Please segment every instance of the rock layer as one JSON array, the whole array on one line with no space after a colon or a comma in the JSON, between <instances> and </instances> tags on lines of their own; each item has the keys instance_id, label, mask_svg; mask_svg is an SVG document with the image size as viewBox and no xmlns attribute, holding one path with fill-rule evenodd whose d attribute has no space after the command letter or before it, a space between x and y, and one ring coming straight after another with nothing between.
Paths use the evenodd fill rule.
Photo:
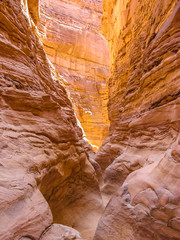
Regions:
<instances>
[{"instance_id":1,"label":"rock layer","mask_svg":"<svg viewBox=\"0 0 180 240\"><path fill-rule=\"evenodd\" d=\"M86 145L82 137L82 132L78 125L69 99L64 88L53 76L47 58L37 34L35 23L38 18L38 1L33 1L33 6L31 1L10 0L12 1L2 0L0 4L0 118L0 224L0 239L4 240L27 239L39 239L42 234L53 223L53 216L55 222L68 225L82 231L82 237L88 238L92 236L97 220L102 209L102 203L95 171L85 150ZM89 225L90 220L93 224Z\"/></svg>"},{"instance_id":2,"label":"rock layer","mask_svg":"<svg viewBox=\"0 0 180 240\"><path fill-rule=\"evenodd\" d=\"M72 100L75 112L85 132L87 139L94 145L98 147L101 145L108 132L107 102L106 80L109 74L109 50L105 39L100 32L102 13L102 2L98 0L94 1L63 1L65 0L59 1L41 0L41 11L39 29L41 33L45 51L47 52L48 57L59 72L62 82L64 82Z\"/></svg>"},{"instance_id":3,"label":"rock layer","mask_svg":"<svg viewBox=\"0 0 180 240\"><path fill-rule=\"evenodd\" d=\"M178 143L180 128L180 70L180 33L180 1L144 1L128 0L126 1L104 1L104 9L103 30L108 41L111 52L111 76L108 83L109 95L108 111L111 122L109 134L96 156L96 160L101 166L104 172L104 184L102 191L109 196L117 192L108 205L99 223L94 240L147 239L180 239L179 218L180 220L179 195L178 187L180 178L179 167L179 147Z\"/></svg>"}]
</instances>

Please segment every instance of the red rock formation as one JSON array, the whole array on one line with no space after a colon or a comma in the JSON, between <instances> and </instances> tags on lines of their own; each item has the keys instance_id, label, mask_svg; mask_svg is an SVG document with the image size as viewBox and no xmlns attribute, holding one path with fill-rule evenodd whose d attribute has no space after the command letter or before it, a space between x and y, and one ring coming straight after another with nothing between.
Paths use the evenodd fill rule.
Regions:
<instances>
[{"instance_id":1,"label":"red rock formation","mask_svg":"<svg viewBox=\"0 0 180 240\"><path fill-rule=\"evenodd\" d=\"M104 9L103 30L109 42L112 63L111 76L108 82L109 94L108 108L111 125L109 134L94 160L94 152L84 140L82 130L78 125L71 103L63 86L52 68L47 58L37 31L37 24L39 17L39 9L38 0L0 0L0 175L0 240L51 240L59 238L65 239L92 239L97 222L103 209L99 186L102 177L99 162L104 173L104 185L101 190L108 198L112 196L99 222L95 235L93 240L180 240L180 116L180 73L179 69L180 63L179 53L180 45L180 1L144 0L104 1ZM101 95L94 92L97 79L100 92L106 75L107 65L101 57L106 55L106 50L99 53L104 43L102 36L97 33L101 16L100 1L65 1L42 2L43 16L40 28L47 36L42 40L51 60L58 60L56 66L70 82L68 86L74 96L76 89L71 82L78 77L84 84L86 78L92 83L78 89L85 91L74 98L76 107L83 98L87 98L87 92ZM93 98L88 101L81 101L89 108ZM106 121L99 120L100 126L104 129ZM99 109L101 102L95 110L102 117ZM89 77L95 73L96 78L92 79ZM59 33L63 34L62 38L56 35ZM74 8L71 13L69 5ZM91 45L92 41L98 42Z\"/></svg>"},{"instance_id":2,"label":"red rock formation","mask_svg":"<svg viewBox=\"0 0 180 240\"><path fill-rule=\"evenodd\" d=\"M59 82L53 79L50 67L41 43L38 38L35 23L38 18L38 14L34 9L38 10L37 1L29 1L11 0L12 1L2 0L0 4L0 117L0 240L31 239L39 239L41 235L43 240L47 239L41 234L53 223L52 212L55 222L72 226L81 231L83 237L87 238L93 234L93 228L102 209L102 204L95 172L89 161L89 157L85 150L85 144L82 138L82 132L77 123L72 107L65 90ZM52 225L53 230L48 234L56 234ZM71 232L67 239L72 239ZM27 7L29 6L30 17Z\"/></svg>"},{"instance_id":3,"label":"red rock formation","mask_svg":"<svg viewBox=\"0 0 180 240\"><path fill-rule=\"evenodd\" d=\"M160 240L180 239L179 221L180 217L180 192L178 187L180 183L179 160L179 142L178 137L180 130L180 51L180 1L144 1L128 0L126 1L104 1L104 32L108 40L111 51L112 73L108 83L109 91L109 98L108 109L111 122L110 132L108 136L96 157L104 171L105 184L102 189L104 193L110 195L117 191L107 207L99 223L94 240L110 240L131 239L138 240L143 239L147 240L154 239Z\"/></svg>"},{"instance_id":4,"label":"red rock formation","mask_svg":"<svg viewBox=\"0 0 180 240\"><path fill-rule=\"evenodd\" d=\"M90 1L84 1L80 0L74 1L61 1L41 0L41 13L39 29L42 34L42 41L48 57L57 69L69 92L72 100L74 109L77 116L81 123L87 137L93 145L100 146L108 132L108 125L107 109L106 105L107 101L106 91L105 87L107 78L109 73L109 52L106 41L99 31L101 27L102 9L102 4L100 0Z\"/></svg>"},{"instance_id":5,"label":"red rock formation","mask_svg":"<svg viewBox=\"0 0 180 240\"><path fill-rule=\"evenodd\" d=\"M75 240L79 240L82 239L79 233L75 230L69 227L58 224L54 224L50 226L43 234L40 239L41 240L48 240L59 239L59 236L63 237L61 239Z\"/></svg>"}]
</instances>

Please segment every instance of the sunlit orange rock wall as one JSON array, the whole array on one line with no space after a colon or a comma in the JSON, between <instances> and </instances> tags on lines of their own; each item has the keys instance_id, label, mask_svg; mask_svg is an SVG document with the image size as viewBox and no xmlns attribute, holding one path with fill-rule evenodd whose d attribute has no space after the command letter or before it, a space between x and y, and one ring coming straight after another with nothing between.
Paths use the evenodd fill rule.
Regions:
<instances>
[{"instance_id":1,"label":"sunlit orange rock wall","mask_svg":"<svg viewBox=\"0 0 180 240\"><path fill-rule=\"evenodd\" d=\"M180 127L180 13L180 2L176 0L145 0L141 1L135 0L116 1L104 0L103 5L104 10L103 31L108 40L111 54L111 76L108 83L109 94L108 111L111 123L110 132L96 156L96 160L101 166L104 171L104 185L102 190L107 196L117 192L108 205L99 223L95 237L96 240L116 240L163 239L161 240L180 239L180 193L179 189L180 179L180 157L179 153L180 143L179 137Z\"/></svg>"},{"instance_id":2,"label":"sunlit orange rock wall","mask_svg":"<svg viewBox=\"0 0 180 240\"><path fill-rule=\"evenodd\" d=\"M105 39L100 32L101 27L102 9L102 2L98 0L94 1L63 1L41 0L41 11L39 28L42 35L42 39L46 53L63 79L70 94L74 109L77 116L81 123L87 137L93 145L100 146L108 132L107 100L106 81L109 75L109 50Z\"/></svg>"},{"instance_id":3,"label":"sunlit orange rock wall","mask_svg":"<svg viewBox=\"0 0 180 240\"><path fill-rule=\"evenodd\" d=\"M35 22L38 21L38 1L33 1L4 0L0 2L0 240L33 239L37 240L59 239L80 239L80 234L73 229L59 225L52 225L53 222L67 225L81 231L82 237L87 239L91 238L99 215L102 209L102 203L95 171L89 161L89 156L85 150L86 146L82 136L82 132L77 123L71 103L64 88L57 80L52 77L51 69L36 30Z\"/></svg>"}]
</instances>

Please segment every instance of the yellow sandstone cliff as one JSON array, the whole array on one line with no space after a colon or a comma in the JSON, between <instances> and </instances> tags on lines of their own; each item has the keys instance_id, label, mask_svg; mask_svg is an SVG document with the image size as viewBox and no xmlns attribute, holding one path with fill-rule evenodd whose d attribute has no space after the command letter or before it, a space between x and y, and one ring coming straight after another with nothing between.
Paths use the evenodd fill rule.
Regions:
<instances>
[{"instance_id":1,"label":"yellow sandstone cliff","mask_svg":"<svg viewBox=\"0 0 180 240\"><path fill-rule=\"evenodd\" d=\"M64 82L72 100L75 112L85 132L87 138L94 146L95 152L102 143L108 132L108 128L109 124L107 112L107 98L106 81L109 76L109 50L104 36L100 33L101 29L102 9L102 2L98 0L94 1L72 1L61 1L41 0L41 10L39 27L42 37L44 48L49 58L59 73Z\"/></svg>"}]
</instances>

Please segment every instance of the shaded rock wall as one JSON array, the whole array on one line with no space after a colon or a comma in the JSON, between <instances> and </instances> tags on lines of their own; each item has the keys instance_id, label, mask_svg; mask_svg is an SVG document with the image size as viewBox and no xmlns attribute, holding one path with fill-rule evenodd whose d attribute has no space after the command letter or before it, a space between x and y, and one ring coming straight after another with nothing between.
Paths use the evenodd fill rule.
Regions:
<instances>
[{"instance_id":1,"label":"shaded rock wall","mask_svg":"<svg viewBox=\"0 0 180 240\"><path fill-rule=\"evenodd\" d=\"M95 171L89 161L89 156L85 150L86 146L82 137L82 132L78 125L69 99L63 86L53 78L50 67L41 43L37 35L35 23L38 18L38 8L36 4L35 11L31 5L32 1L25 2L17 0L1 0L0 5L0 117L0 240L29 239L39 239L43 232L54 222L68 225L82 231L82 237L88 239L93 233L97 219L102 209L102 203ZM52 226L49 235L53 234L57 237L54 228L63 233L63 227ZM67 239L78 239L71 236L79 236L77 232L72 233L70 232ZM48 233L43 235L41 239L48 239ZM93 222L90 226L88 221Z\"/></svg>"},{"instance_id":2,"label":"shaded rock wall","mask_svg":"<svg viewBox=\"0 0 180 240\"><path fill-rule=\"evenodd\" d=\"M180 1L138 1L134 0L120 1L103 1L104 10L103 27L104 33L109 42L111 53L111 76L108 83L109 95L108 111L111 122L110 132L96 156L96 160L101 166L104 172L104 184L102 191L109 196L116 192L106 209L99 223L94 240L131 239L169 239L180 239L180 230L179 226L180 212L179 203L180 197L178 188L180 179L179 164L180 160L179 155L180 109L180 38Z\"/></svg>"},{"instance_id":3,"label":"shaded rock wall","mask_svg":"<svg viewBox=\"0 0 180 240\"><path fill-rule=\"evenodd\" d=\"M48 57L59 72L61 79L64 83L70 94L75 112L78 118L81 123L87 137L93 145L100 146L102 143L108 132L107 100L106 81L109 75L109 50L105 39L100 32L102 13L102 2L98 0L94 1L63 1L65 0L59 1L41 0L41 9L39 29L42 35L42 41Z\"/></svg>"}]
</instances>

